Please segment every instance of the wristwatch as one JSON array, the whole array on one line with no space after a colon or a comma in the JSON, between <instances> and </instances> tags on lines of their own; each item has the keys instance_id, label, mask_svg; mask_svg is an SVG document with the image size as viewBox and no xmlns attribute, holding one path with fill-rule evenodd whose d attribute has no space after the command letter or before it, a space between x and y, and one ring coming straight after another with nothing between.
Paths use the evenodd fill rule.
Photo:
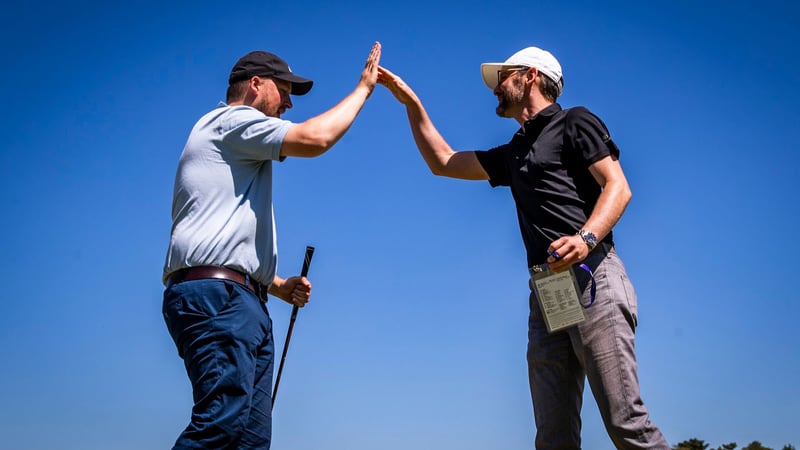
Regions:
<instances>
[{"instance_id":1,"label":"wristwatch","mask_svg":"<svg viewBox=\"0 0 800 450\"><path fill-rule=\"evenodd\" d=\"M588 247L590 252L597 246L597 238L594 233L583 229L581 229L577 234L581 237Z\"/></svg>"}]
</instances>

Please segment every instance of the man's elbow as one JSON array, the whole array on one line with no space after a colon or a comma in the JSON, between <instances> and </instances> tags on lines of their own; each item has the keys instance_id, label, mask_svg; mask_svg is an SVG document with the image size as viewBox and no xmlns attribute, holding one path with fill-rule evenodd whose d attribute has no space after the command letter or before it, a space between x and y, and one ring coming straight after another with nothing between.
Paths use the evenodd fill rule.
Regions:
<instances>
[{"instance_id":1,"label":"man's elbow","mask_svg":"<svg viewBox=\"0 0 800 450\"><path fill-rule=\"evenodd\" d=\"M451 160L453 153L451 151L449 155L444 156L436 152L433 152L425 157L426 162L430 169L433 175L449 177L452 176L452 169Z\"/></svg>"},{"instance_id":2,"label":"man's elbow","mask_svg":"<svg viewBox=\"0 0 800 450\"><path fill-rule=\"evenodd\" d=\"M306 156L311 157L316 157L321 155L327 151L333 146L335 142L324 141L320 141L307 145L305 148L305 152Z\"/></svg>"},{"instance_id":3,"label":"man's elbow","mask_svg":"<svg viewBox=\"0 0 800 450\"><path fill-rule=\"evenodd\" d=\"M338 140L341 137L321 127L306 123L302 123L295 126L290 129L284 141L284 153L289 156L308 157L313 157L321 155L331 148Z\"/></svg>"},{"instance_id":4,"label":"man's elbow","mask_svg":"<svg viewBox=\"0 0 800 450\"><path fill-rule=\"evenodd\" d=\"M330 133L327 133L321 130L316 130L316 131L306 136L303 143L306 151L312 156L317 156L327 151L338 141L338 137Z\"/></svg>"},{"instance_id":5,"label":"man's elbow","mask_svg":"<svg viewBox=\"0 0 800 450\"><path fill-rule=\"evenodd\" d=\"M432 174L436 176L447 176L446 170L446 166L442 164L436 163L432 164L429 164L429 167Z\"/></svg>"},{"instance_id":6,"label":"man's elbow","mask_svg":"<svg viewBox=\"0 0 800 450\"><path fill-rule=\"evenodd\" d=\"M632 198L632 192L630 188L626 183L623 187L621 192L620 195L621 201L622 199L623 206L627 207L627 206L630 202Z\"/></svg>"},{"instance_id":7,"label":"man's elbow","mask_svg":"<svg viewBox=\"0 0 800 450\"><path fill-rule=\"evenodd\" d=\"M304 136L303 139L290 142L285 142L281 152L286 156L305 157L315 157L324 153L332 147L336 142L336 140L320 135L318 136Z\"/></svg>"}]
</instances>

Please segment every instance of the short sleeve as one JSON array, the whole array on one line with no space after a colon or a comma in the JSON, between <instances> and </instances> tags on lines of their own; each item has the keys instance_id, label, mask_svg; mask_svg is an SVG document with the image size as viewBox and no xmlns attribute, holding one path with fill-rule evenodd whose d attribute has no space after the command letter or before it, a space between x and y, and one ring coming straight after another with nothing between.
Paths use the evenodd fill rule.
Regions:
<instances>
[{"instance_id":1,"label":"short sleeve","mask_svg":"<svg viewBox=\"0 0 800 450\"><path fill-rule=\"evenodd\" d=\"M583 107L574 107L567 112L565 128L565 143L576 155L590 165L607 156L619 157L619 149L611 138L608 129L601 119Z\"/></svg>"},{"instance_id":2,"label":"short sleeve","mask_svg":"<svg viewBox=\"0 0 800 450\"><path fill-rule=\"evenodd\" d=\"M507 163L507 156L510 151L510 146L506 144L486 151L474 151L479 162L489 177L489 182L492 187L501 186L510 186L510 176Z\"/></svg>"}]
</instances>

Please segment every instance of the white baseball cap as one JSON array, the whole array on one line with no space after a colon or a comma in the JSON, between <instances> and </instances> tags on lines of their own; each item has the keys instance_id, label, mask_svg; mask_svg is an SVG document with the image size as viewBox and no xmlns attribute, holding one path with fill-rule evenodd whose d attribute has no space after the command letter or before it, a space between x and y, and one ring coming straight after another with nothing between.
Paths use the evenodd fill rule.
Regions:
<instances>
[{"instance_id":1,"label":"white baseball cap","mask_svg":"<svg viewBox=\"0 0 800 450\"><path fill-rule=\"evenodd\" d=\"M483 80L488 87L493 90L498 84L498 70L508 67L520 66L529 67L533 67L550 78L557 83L562 77L562 72L561 65L553 55L549 52L536 47L528 47L517 52L511 56L503 63L483 63L481 66L481 72Z\"/></svg>"}]
</instances>

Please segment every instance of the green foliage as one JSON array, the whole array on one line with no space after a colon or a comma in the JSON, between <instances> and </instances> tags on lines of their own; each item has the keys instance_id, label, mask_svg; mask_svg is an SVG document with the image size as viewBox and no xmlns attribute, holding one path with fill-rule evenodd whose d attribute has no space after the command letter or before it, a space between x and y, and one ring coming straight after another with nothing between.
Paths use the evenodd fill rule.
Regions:
<instances>
[{"instance_id":1,"label":"green foliage","mask_svg":"<svg viewBox=\"0 0 800 450\"><path fill-rule=\"evenodd\" d=\"M694 438L680 442L671 449L674 450L708 450L709 445L702 440ZM753 441L740 450L774 450L764 446L758 441ZM735 450L738 445L734 442L724 444L712 450ZM783 446L781 450L796 450L795 446L788 444Z\"/></svg>"},{"instance_id":2,"label":"green foliage","mask_svg":"<svg viewBox=\"0 0 800 450\"><path fill-rule=\"evenodd\" d=\"M708 449L709 444L707 444L703 441L695 438L694 438L678 443L672 450L704 450Z\"/></svg>"},{"instance_id":3,"label":"green foliage","mask_svg":"<svg viewBox=\"0 0 800 450\"><path fill-rule=\"evenodd\" d=\"M773 449L766 447L765 447L758 441L754 441L741 449L743 450L773 450Z\"/></svg>"}]
</instances>

